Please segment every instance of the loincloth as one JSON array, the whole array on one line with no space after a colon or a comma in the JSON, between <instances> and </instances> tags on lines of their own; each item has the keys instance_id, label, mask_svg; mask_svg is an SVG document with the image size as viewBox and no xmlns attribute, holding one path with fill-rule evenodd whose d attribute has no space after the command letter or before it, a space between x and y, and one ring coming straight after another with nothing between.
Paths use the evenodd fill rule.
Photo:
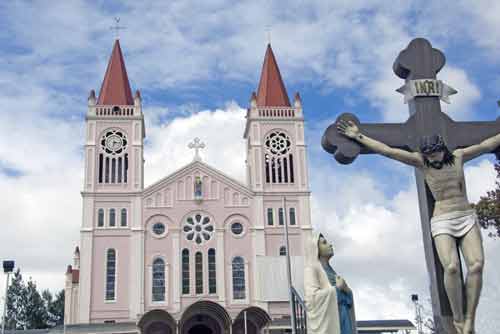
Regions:
<instances>
[{"instance_id":1,"label":"loincloth","mask_svg":"<svg viewBox=\"0 0 500 334\"><path fill-rule=\"evenodd\" d=\"M440 234L444 234L451 235L457 238L462 237L469 232L477 221L477 216L475 210L471 209L466 211L460 211L443 214L438 216L432 217L431 222L431 233L433 237L434 237Z\"/></svg>"}]
</instances>

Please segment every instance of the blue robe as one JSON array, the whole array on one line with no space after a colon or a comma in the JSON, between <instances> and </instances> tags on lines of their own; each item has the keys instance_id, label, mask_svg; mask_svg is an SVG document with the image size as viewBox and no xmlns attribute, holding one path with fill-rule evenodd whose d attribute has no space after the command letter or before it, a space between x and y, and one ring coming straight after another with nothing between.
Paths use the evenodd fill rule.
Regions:
<instances>
[{"instance_id":1,"label":"blue robe","mask_svg":"<svg viewBox=\"0 0 500 334\"><path fill-rule=\"evenodd\" d=\"M329 264L325 265L322 264L325 271L330 282L331 286L336 287L338 305L339 312L340 328L340 334L353 334L352 323L350 313L353 304L353 300L352 293L348 293L344 291L339 289L336 285L336 278L337 274Z\"/></svg>"}]
</instances>

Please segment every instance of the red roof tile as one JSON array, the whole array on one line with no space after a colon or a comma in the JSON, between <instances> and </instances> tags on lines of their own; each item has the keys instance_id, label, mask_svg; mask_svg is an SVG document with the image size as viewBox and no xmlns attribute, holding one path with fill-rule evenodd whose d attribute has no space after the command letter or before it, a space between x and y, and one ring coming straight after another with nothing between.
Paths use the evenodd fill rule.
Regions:
<instances>
[{"instance_id":1,"label":"red roof tile","mask_svg":"<svg viewBox=\"0 0 500 334\"><path fill-rule=\"evenodd\" d=\"M99 105L133 105L134 103L128 78L123 57L121 50L119 41L116 39L100 91L97 103Z\"/></svg>"},{"instance_id":2,"label":"red roof tile","mask_svg":"<svg viewBox=\"0 0 500 334\"><path fill-rule=\"evenodd\" d=\"M257 95L257 106L261 107L270 106L284 106L289 107L291 106L277 63L270 44L268 44L262 69Z\"/></svg>"}]
</instances>

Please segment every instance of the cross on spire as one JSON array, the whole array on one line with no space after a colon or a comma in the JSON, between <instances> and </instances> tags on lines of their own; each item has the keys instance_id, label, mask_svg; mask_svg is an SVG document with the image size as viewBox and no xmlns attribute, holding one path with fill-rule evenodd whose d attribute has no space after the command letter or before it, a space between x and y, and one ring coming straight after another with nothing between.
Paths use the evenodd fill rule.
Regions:
<instances>
[{"instance_id":1,"label":"cross on spire","mask_svg":"<svg viewBox=\"0 0 500 334\"><path fill-rule=\"evenodd\" d=\"M114 19L115 23L113 26L110 26L110 30L114 30L115 34L115 38L118 39L119 39L119 30L123 30L127 28L125 26L121 26L119 25L120 19L119 17L115 17Z\"/></svg>"},{"instance_id":2,"label":"cross on spire","mask_svg":"<svg viewBox=\"0 0 500 334\"><path fill-rule=\"evenodd\" d=\"M202 142L200 140L197 136L196 138L194 138L193 142L192 142L188 144L188 148L196 150L195 151L195 155L193 160L196 161L201 161L201 158L199 154L199 150L205 148L205 144Z\"/></svg>"},{"instance_id":3,"label":"cross on spire","mask_svg":"<svg viewBox=\"0 0 500 334\"><path fill-rule=\"evenodd\" d=\"M271 42L271 25L266 25L266 31L267 43L270 44Z\"/></svg>"}]
</instances>

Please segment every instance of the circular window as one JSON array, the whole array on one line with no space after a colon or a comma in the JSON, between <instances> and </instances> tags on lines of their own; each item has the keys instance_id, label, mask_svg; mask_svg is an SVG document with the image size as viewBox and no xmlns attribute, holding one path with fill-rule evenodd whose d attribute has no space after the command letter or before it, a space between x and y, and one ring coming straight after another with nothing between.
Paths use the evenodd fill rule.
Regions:
<instances>
[{"instance_id":1,"label":"circular window","mask_svg":"<svg viewBox=\"0 0 500 334\"><path fill-rule=\"evenodd\" d=\"M101 140L101 148L107 153L113 155L117 155L122 153L126 149L127 145L127 139L125 135L119 130L112 129L107 131L102 137Z\"/></svg>"},{"instance_id":2,"label":"circular window","mask_svg":"<svg viewBox=\"0 0 500 334\"><path fill-rule=\"evenodd\" d=\"M281 131L274 131L267 136L265 140L266 149L273 155L282 155L286 154L290 151L291 147L291 140L289 136L285 133Z\"/></svg>"},{"instance_id":3,"label":"circular window","mask_svg":"<svg viewBox=\"0 0 500 334\"><path fill-rule=\"evenodd\" d=\"M159 222L157 223L155 223L152 228L154 234L158 236L160 236L164 234L166 230L166 228L164 224Z\"/></svg>"},{"instance_id":4,"label":"circular window","mask_svg":"<svg viewBox=\"0 0 500 334\"><path fill-rule=\"evenodd\" d=\"M237 222L231 224L231 230L234 235L241 235L243 232L243 225L241 223Z\"/></svg>"},{"instance_id":5,"label":"circular window","mask_svg":"<svg viewBox=\"0 0 500 334\"><path fill-rule=\"evenodd\" d=\"M183 226L183 230L188 241L193 241L197 244L200 245L207 241L211 240L213 233L215 229L210 217L199 214L195 214L187 218Z\"/></svg>"}]
</instances>

